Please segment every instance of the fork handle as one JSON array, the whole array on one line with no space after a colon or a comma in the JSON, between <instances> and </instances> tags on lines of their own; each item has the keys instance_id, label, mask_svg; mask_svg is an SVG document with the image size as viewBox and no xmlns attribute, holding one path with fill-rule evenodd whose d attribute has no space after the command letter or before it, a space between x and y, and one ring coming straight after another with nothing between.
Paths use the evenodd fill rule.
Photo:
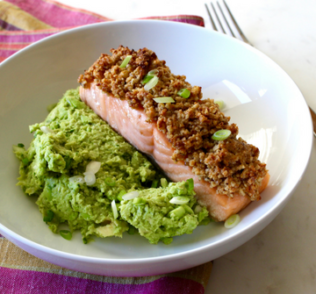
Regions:
<instances>
[{"instance_id":1,"label":"fork handle","mask_svg":"<svg viewBox=\"0 0 316 294\"><path fill-rule=\"evenodd\" d=\"M310 111L313 124L313 131L315 138L316 136L316 114L309 106L309 109Z\"/></svg>"}]
</instances>

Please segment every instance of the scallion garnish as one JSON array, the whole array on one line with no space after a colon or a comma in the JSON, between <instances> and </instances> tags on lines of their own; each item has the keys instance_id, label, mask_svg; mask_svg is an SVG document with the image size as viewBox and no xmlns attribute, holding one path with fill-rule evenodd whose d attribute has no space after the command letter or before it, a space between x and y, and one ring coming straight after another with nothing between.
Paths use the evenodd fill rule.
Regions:
<instances>
[{"instance_id":1,"label":"scallion garnish","mask_svg":"<svg viewBox=\"0 0 316 294\"><path fill-rule=\"evenodd\" d=\"M226 220L224 224L225 228L232 228L236 226L240 221L240 216L237 214L233 214L235 215L232 215Z\"/></svg>"},{"instance_id":2,"label":"scallion garnish","mask_svg":"<svg viewBox=\"0 0 316 294\"><path fill-rule=\"evenodd\" d=\"M96 174L99 170L101 166L101 162L97 161L92 161L88 163L86 167L86 172L90 172L94 174Z\"/></svg>"},{"instance_id":3,"label":"scallion garnish","mask_svg":"<svg viewBox=\"0 0 316 294\"><path fill-rule=\"evenodd\" d=\"M91 185L95 184L96 180L96 177L94 173L90 172L85 172L84 175L84 179L87 186L91 186Z\"/></svg>"},{"instance_id":4,"label":"scallion garnish","mask_svg":"<svg viewBox=\"0 0 316 294\"><path fill-rule=\"evenodd\" d=\"M176 204L180 205L188 203L190 200L190 198L188 197L180 196L176 196L178 197L173 197L169 202L173 204Z\"/></svg>"},{"instance_id":5,"label":"scallion garnish","mask_svg":"<svg viewBox=\"0 0 316 294\"><path fill-rule=\"evenodd\" d=\"M117 198L117 200L122 201L123 200L122 197L124 195L127 193L125 190L121 190L118 195Z\"/></svg>"},{"instance_id":6,"label":"scallion garnish","mask_svg":"<svg viewBox=\"0 0 316 294\"><path fill-rule=\"evenodd\" d=\"M70 231L66 230L60 230L59 233L63 238L67 240L71 240L72 238L72 233Z\"/></svg>"},{"instance_id":7,"label":"scallion garnish","mask_svg":"<svg viewBox=\"0 0 316 294\"><path fill-rule=\"evenodd\" d=\"M130 55L126 56L122 63L121 62L120 68L124 69L127 65L131 59L132 57L133 56Z\"/></svg>"},{"instance_id":8,"label":"scallion garnish","mask_svg":"<svg viewBox=\"0 0 316 294\"><path fill-rule=\"evenodd\" d=\"M153 98L154 101L158 103L173 103L175 102L173 98L171 97L160 97L156 98Z\"/></svg>"},{"instance_id":9,"label":"scallion garnish","mask_svg":"<svg viewBox=\"0 0 316 294\"><path fill-rule=\"evenodd\" d=\"M49 127L45 126L41 126L40 128L42 132L46 134L53 133L53 132Z\"/></svg>"},{"instance_id":10,"label":"scallion garnish","mask_svg":"<svg viewBox=\"0 0 316 294\"><path fill-rule=\"evenodd\" d=\"M153 77L154 76L146 75L143 79L141 83L143 84L147 84Z\"/></svg>"},{"instance_id":11,"label":"scallion garnish","mask_svg":"<svg viewBox=\"0 0 316 294\"><path fill-rule=\"evenodd\" d=\"M145 76L142 81L142 84L146 84L159 72L157 71L159 70L155 69L150 71Z\"/></svg>"},{"instance_id":12,"label":"scallion garnish","mask_svg":"<svg viewBox=\"0 0 316 294\"><path fill-rule=\"evenodd\" d=\"M19 147L22 148L24 147L24 144L20 143L16 145Z\"/></svg>"},{"instance_id":13,"label":"scallion garnish","mask_svg":"<svg viewBox=\"0 0 316 294\"><path fill-rule=\"evenodd\" d=\"M214 133L212 137L213 140L220 141L227 139L231 134L231 131L226 129L222 130L220 130Z\"/></svg>"},{"instance_id":14,"label":"scallion garnish","mask_svg":"<svg viewBox=\"0 0 316 294\"><path fill-rule=\"evenodd\" d=\"M145 90L148 91L156 86L159 80L157 76L153 76L149 81L149 82L146 83L144 87Z\"/></svg>"},{"instance_id":15,"label":"scallion garnish","mask_svg":"<svg viewBox=\"0 0 316 294\"><path fill-rule=\"evenodd\" d=\"M218 105L220 110L221 110L225 107L225 103L221 100L218 100L213 102Z\"/></svg>"},{"instance_id":16,"label":"scallion garnish","mask_svg":"<svg viewBox=\"0 0 316 294\"><path fill-rule=\"evenodd\" d=\"M130 192L122 196L122 200L130 200L135 198L139 196L139 192L137 191L133 191L131 192Z\"/></svg>"},{"instance_id":17,"label":"scallion garnish","mask_svg":"<svg viewBox=\"0 0 316 294\"><path fill-rule=\"evenodd\" d=\"M179 90L177 94L182 97L185 98L189 98L191 93L190 92L188 89L184 88L180 90L180 92Z\"/></svg>"},{"instance_id":18,"label":"scallion garnish","mask_svg":"<svg viewBox=\"0 0 316 294\"><path fill-rule=\"evenodd\" d=\"M191 214L194 214L193 210L192 209L192 208L185 204L181 206L185 209L185 211Z\"/></svg>"},{"instance_id":19,"label":"scallion garnish","mask_svg":"<svg viewBox=\"0 0 316 294\"><path fill-rule=\"evenodd\" d=\"M114 199L111 203L111 206L114 218L117 219L118 217L118 212L117 207Z\"/></svg>"},{"instance_id":20,"label":"scallion garnish","mask_svg":"<svg viewBox=\"0 0 316 294\"><path fill-rule=\"evenodd\" d=\"M140 197L135 198L133 200L133 204L138 205L144 205L148 202L146 200Z\"/></svg>"},{"instance_id":21,"label":"scallion garnish","mask_svg":"<svg viewBox=\"0 0 316 294\"><path fill-rule=\"evenodd\" d=\"M184 208L181 206L178 207L170 212L170 217L173 218L178 219L182 217L185 213L186 212Z\"/></svg>"},{"instance_id":22,"label":"scallion garnish","mask_svg":"<svg viewBox=\"0 0 316 294\"><path fill-rule=\"evenodd\" d=\"M149 71L147 75L153 76L157 75L158 71L159 70L155 69L150 71Z\"/></svg>"}]
</instances>

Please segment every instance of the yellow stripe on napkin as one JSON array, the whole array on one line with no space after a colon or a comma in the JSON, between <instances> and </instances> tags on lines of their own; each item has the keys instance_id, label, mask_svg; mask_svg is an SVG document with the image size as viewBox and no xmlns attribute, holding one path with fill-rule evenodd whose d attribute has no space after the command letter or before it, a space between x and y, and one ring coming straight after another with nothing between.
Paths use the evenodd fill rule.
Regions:
<instances>
[{"instance_id":1,"label":"yellow stripe on napkin","mask_svg":"<svg viewBox=\"0 0 316 294\"><path fill-rule=\"evenodd\" d=\"M14 5L4 1L0 1L0 19L14 26L23 30L40 30L44 29L53 28L52 27L39 20L26 12L22 10L18 7Z\"/></svg>"}]
</instances>

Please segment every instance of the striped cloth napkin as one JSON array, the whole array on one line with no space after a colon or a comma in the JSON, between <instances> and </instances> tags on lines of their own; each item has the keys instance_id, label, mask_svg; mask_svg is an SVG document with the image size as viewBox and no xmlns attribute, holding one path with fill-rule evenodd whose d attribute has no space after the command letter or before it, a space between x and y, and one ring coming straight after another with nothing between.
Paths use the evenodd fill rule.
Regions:
<instances>
[{"instance_id":1,"label":"striped cloth napkin","mask_svg":"<svg viewBox=\"0 0 316 294\"><path fill-rule=\"evenodd\" d=\"M61 293L91 293L96 294L101 293L122 294L126 293L131 294L200 294L204 293L212 268L211 262L186 270L170 274L154 276L133 278L129 277L113 277L93 275L62 268L39 259L20 249L0 235L0 294L13 293L21 294L28 293L37 294L50 293L54 294ZM78 26L100 22L112 21L108 18L88 11L73 8L51 0L10 0L0 1L0 62L16 52L32 43L59 32ZM175 16L149 17L145 19L169 20L204 26L203 18L197 16L177 15Z\"/></svg>"}]
</instances>

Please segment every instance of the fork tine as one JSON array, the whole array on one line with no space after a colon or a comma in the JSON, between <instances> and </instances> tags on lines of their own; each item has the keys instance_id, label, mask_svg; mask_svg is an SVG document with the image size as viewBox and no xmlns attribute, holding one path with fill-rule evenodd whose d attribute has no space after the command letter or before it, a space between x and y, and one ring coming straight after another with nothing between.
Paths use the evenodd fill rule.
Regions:
<instances>
[{"instance_id":1,"label":"fork tine","mask_svg":"<svg viewBox=\"0 0 316 294\"><path fill-rule=\"evenodd\" d=\"M217 19L222 31L223 31L224 34L226 34L226 32L217 13L215 8L212 2L211 1L211 5Z\"/></svg>"},{"instance_id":2,"label":"fork tine","mask_svg":"<svg viewBox=\"0 0 316 294\"><path fill-rule=\"evenodd\" d=\"M211 21L212 26L214 30L218 31L218 30L213 19L209 9L206 3L205 2L205 6L208 14Z\"/></svg>"},{"instance_id":3,"label":"fork tine","mask_svg":"<svg viewBox=\"0 0 316 294\"><path fill-rule=\"evenodd\" d=\"M234 33L230 26L229 22L228 22L224 13L218 1L217 0L217 5L223 17L224 21L225 21L227 26L230 31L231 35L236 38L235 34Z\"/></svg>"},{"instance_id":4,"label":"fork tine","mask_svg":"<svg viewBox=\"0 0 316 294\"><path fill-rule=\"evenodd\" d=\"M245 42L251 45L252 45L248 40L242 31L234 17L229 8L225 0L223 0L223 2L233 22L236 28L243 40Z\"/></svg>"}]
</instances>

